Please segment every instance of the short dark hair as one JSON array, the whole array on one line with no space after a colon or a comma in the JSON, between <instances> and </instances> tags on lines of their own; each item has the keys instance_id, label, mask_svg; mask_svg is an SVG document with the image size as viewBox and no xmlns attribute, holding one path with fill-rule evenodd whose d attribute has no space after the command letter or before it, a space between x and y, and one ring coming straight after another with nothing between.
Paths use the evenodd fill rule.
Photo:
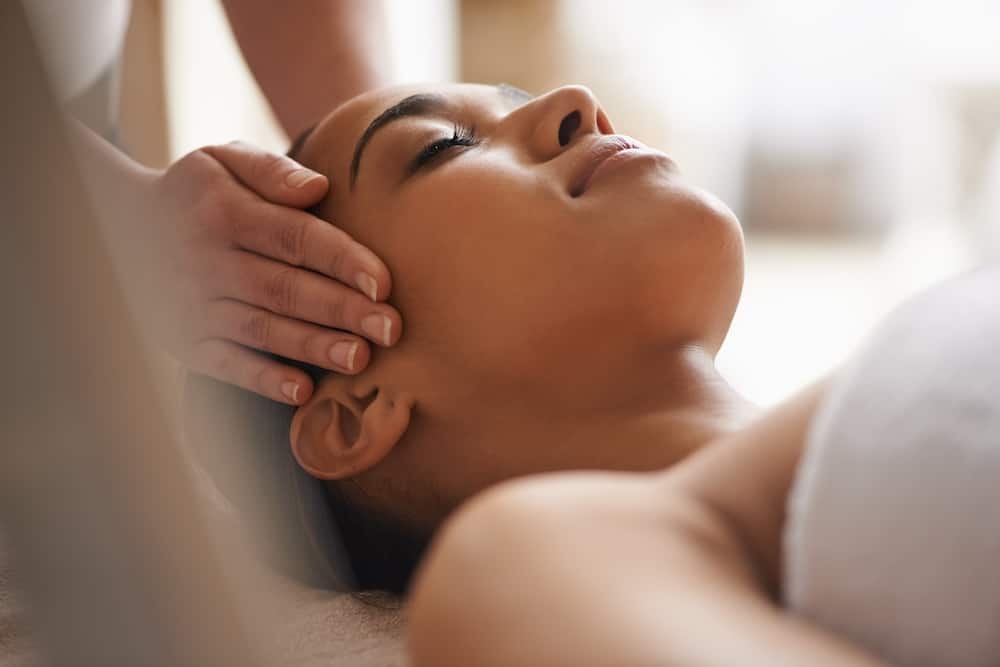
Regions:
<instances>
[{"instance_id":1,"label":"short dark hair","mask_svg":"<svg viewBox=\"0 0 1000 667\"><path fill-rule=\"evenodd\" d=\"M294 140L285 155L298 162L303 148L305 144L316 128L315 124L302 131Z\"/></svg>"},{"instance_id":2,"label":"short dark hair","mask_svg":"<svg viewBox=\"0 0 1000 667\"><path fill-rule=\"evenodd\" d=\"M363 590L380 590L401 594L405 592L416 568L429 543L431 535L422 529L406 525L403 520L369 506L357 499L357 494L346 493L346 486L351 480L325 483L316 481L324 486L324 492L353 570L358 587ZM299 368L308 374L316 387L330 371L302 362L274 357L283 363ZM293 159L301 162L302 149L315 129L315 125L304 131L293 141L286 154ZM315 206L310 212L317 214Z\"/></svg>"},{"instance_id":3,"label":"short dark hair","mask_svg":"<svg viewBox=\"0 0 1000 667\"><path fill-rule=\"evenodd\" d=\"M315 481L322 484L332 515L352 568L359 590L380 590L402 595L407 589L414 573L429 544L432 534L423 529L408 525L401 519L374 508L357 499L357 495L345 492L351 480L328 482ZM316 386L330 371L297 361L274 357L283 363L297 367L308 373ZM285 429L286 434L290 427L290 420Z\"/></svg>"}]
</instances>

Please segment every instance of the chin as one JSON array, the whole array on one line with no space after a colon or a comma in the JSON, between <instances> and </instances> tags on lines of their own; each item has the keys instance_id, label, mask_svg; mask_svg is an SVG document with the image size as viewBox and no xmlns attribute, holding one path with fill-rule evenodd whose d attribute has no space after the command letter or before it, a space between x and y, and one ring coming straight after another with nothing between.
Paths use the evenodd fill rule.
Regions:
<instances>
[{"instance_id":1,"label":"chin","mask_svg":"<svg viewBox=\"0 0 1000 667\"><path fill-rule=\"evenodd\" d=\"M701 200L703 206L710 215L718 219L719 224L727 228L729 232L734 234L739 237L739 242L742 248L743 240L742 226L734 212L719 198L715 195L705 190L698 188L691 188Z\"/></svg>"},{"instance_id":2,"label":"chin","mask_svg":"<svg viewBox=\"0 0 1000 667\"><path fill-rule=\"evenodd\" d=\"M744 239L739 220L721 200L702 190L687 188L682 192L675 189L654 218L646 228L636 262L638 299L645 307L643 327L650 338L703 342L708 347L717 347L732 318L741 295L744 271Z\"/></svg>"}]
</instances>

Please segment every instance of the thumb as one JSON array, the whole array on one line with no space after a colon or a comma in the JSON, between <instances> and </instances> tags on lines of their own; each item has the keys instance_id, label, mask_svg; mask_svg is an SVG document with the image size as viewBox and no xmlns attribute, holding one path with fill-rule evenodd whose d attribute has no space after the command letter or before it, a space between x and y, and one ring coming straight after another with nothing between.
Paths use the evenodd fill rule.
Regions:
<instances>
[{"instance_id":1,"label":"thumb","mask_svg":"<svg viewBox=\"0 0 1000 667\"><path fill-rule=\"evenodd\" d=\"M244 142L237 141L225 145L204 147L203 151L215 159L246 187L271 203L299 208L305 208L318 202L326 193L329 187L328 179L323 175L304 167L289 157L269 152Z\"/></svg>"}]
</instances>

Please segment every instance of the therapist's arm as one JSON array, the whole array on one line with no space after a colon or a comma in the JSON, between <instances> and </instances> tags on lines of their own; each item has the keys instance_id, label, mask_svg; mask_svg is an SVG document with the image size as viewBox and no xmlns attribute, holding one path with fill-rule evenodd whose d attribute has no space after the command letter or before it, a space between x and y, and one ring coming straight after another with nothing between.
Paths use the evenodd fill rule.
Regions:
<instances>
[{"instance_id":1,"label":"therapist's arm","mask_svg":"<svg viewBox=\"0 0 1000 667\"><path fill-rule=\"evenodd\" d=\"M786 404L740 434L713 445L670 472L657 475L557 475L519 482L486 494L452 521L435 545L415 584L409 615L409 647L415 667L445 664L578 666L645 665L789 665L873 667L881 663L852 644L796 618L779 607L780 547L785 501L802 447L805 431L822 391L818 386Z\"/></svg>"},{"instance_id":2,"label":"therapist's arm","mask_svg":"<svg viewBox=\"0 0 1000 667\"><path fill-rule=\"evenodd\" d=\"M342 102L362 92L385 84L389 66L384 11L381 0L296 0L289 2L270 0L223 0L223 4L243 55L287 135L294 138Z\"/></svg>"}]
</instances>

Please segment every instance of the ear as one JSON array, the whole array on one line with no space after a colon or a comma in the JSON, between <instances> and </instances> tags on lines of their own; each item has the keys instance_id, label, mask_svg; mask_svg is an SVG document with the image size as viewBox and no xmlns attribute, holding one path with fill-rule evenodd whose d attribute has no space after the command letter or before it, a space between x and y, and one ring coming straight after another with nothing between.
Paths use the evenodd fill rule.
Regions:
<instances>
[{"instance_id":1,"label":"ear","mask_svg":"<svg viewBox=\"0 0 1000 667\"><path fill-rule=\"evenodd\" d=\"M357 396L352 390L358 379L332 373L319 384L309 401L298 409L292 419L290 437L293 453L300 466L314 477L324 480L342 479L364 472L379 463L401 439L409 424L414 402L411 397L384 387L368 387L363 395Z\"/></svg>"}]
</instances>

